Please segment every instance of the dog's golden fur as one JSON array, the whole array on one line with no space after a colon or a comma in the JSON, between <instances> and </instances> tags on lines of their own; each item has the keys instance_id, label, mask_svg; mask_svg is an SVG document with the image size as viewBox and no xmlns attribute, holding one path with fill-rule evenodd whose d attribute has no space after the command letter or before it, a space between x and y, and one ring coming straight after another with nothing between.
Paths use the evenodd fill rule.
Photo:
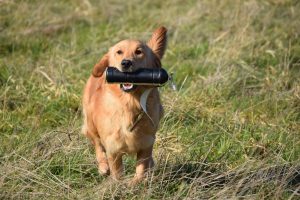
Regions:
<instances>
[{"instance_id":1,"label":"dog's golden fur","mask_svg":"<svg viewBox=\"0 0 300 200\"><path fill-rule=\"evenodd\" d=\"M141 107L139 101L142 94L149 86L138 86L133 92L126 92L122 91L119 84L107 84L105 80L105 76L104 72L107 66L113 66L122 71L121 60L126 59L131 60L133 64L130 70L134 71L139 68L144 67L156 68L161 66L160 60L163 56L165 51L167 38L166 34L167 30L163 27L159 27L153 34L150 40L146 43L136 40L125 40L118 43L111 48L93 68L92 74L88 80L84 90L83 99L83 107L84 119L83 132L91 141L95 148L96 155L100 174L106 174L111 173L112 177L116 179L120 178L123 169L122 158L123 154L136 154L137 158L136 173L133 182L137 182L142 179L146 170L153 166L152 150L158 125L163 113L159 95L157 88L152 89L147 101L147 110L154 123L144 114L131 132L129 128L135 121L137 117L141 112Z\"/></svg>"}]
</instances>

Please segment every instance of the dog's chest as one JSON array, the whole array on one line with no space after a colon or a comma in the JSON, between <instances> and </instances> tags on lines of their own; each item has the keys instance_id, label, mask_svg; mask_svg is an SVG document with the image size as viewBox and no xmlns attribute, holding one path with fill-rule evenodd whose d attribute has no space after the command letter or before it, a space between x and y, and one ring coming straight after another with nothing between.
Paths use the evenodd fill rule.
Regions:
<instances>
[{"instance_id":1,"label":"dog's chest","mask_svg":"<svg viewBox=\"0 0 300 200\"><path fill-rule=\"evenodd\" d=\"M107 99L107 106L105 106L105 113L109 113L110 117L105 119L103 126L106 127L105 132L106 137L102 141L107 150L111 153L121 152L130 153L135 153L141 149L146 148L150 146L154 143L155 135L154 137L155 132L154 128L149 118L144 114L143 114L139 120L138 117L141 112L141 108L138 102L134 99L121 99L123 100L109 98L111 99ZM106 124L111 124L111 126L104 125ZM136 124L133 128L133 126L136 122Z\"/></svg>"},{"instance_id":2,"label":"dog's chest","mask_svg":"<svg viewBox=\"0 0 300 200\"><path fill-rule=\"evenodd\" d=\"M113 120L114 128L111 132L107 132L108 136L104 142L107 151L111 153L119 153L117 152L129 153L129 154L138 152L139 150L147 148L154 144L155 136L155 132L153 129L152 124L150 124L148 119L144 115L137 123L131 131L132 126L135 122L136 118L133 113L129 114L124 112L118 114L118 117L115 117L115 120Z\"/></svg>"}]
</instances>

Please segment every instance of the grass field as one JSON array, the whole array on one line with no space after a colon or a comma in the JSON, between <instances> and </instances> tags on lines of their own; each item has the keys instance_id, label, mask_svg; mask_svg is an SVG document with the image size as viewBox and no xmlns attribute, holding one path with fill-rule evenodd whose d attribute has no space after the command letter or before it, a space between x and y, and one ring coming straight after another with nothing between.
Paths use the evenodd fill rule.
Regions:
<instances>
[{"instance_id":1,"label":"grass field","mask_svg":"<svg viewBox=\"0 0 300 200\"><path fill-rule=\"evenodd\" d=\"M172 1L148 0L140 1L50 0L46 1L28 0L0 0L0 199L300 199L300 6L300 2L296 0L235 0ZM167 86L160 89L164 106L166 111L158 133L154 153L156 165L145 182L135 187L128 188L126 183L134 174L134 158L127 157L125 161L125 177L119 183L98 175L94 149L80 131L82 122L81 103L82 90L94 64L117 41L129 38L140 38L147 41L152 31L161 24L169 29L169 44L162 64L165 68L174 73L178 91L173 91Z\"/></svg>"}]
</instances>

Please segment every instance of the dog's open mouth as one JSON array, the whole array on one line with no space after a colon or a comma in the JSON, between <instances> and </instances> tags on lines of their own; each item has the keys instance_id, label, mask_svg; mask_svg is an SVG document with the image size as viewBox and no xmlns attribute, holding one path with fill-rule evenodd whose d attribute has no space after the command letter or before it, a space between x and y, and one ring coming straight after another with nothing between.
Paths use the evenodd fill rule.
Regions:
<instances>
[{"instance_id":1,"label":"dog's open mouth","mask_svg":"<svg viewBox=\"0 0 300 200\"><path fill-rule=\"evenodd\" d=\"M137 85L136 85L129 83L123 83L125 84L120 84L121 89L126 92L130 92L136 89Z\"/></svg>"}]
</instances>

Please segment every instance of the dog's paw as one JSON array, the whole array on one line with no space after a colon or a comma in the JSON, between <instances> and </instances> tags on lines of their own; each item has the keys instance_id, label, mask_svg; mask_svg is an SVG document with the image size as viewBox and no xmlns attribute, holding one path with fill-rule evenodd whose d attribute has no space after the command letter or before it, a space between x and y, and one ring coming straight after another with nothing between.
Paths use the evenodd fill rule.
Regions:
<instances>
[{"instance_id":1,"label":"dog's paw","mask_svg":"<svg viewBox=\"0 0 300 200\"><path fill-rule=\"evenodd\" d=\"M130 180L127 185L130 187L133 187L137 185L142 181L138 179L133 178L135 179Z\"/></svg>"},{"instance_id":2,"label":"dog's paw","mask_svg":"<svg viewBox=\"0 0 300 200\"><path fill-rule=\"evenodd\" d=\"M109 175L110 173L109 167L108 164L103 164L99 165L99 166L98 170L101 175Z\"/></svg>"},{"instance_id":3,"label":"dog's paw","mask_svg":"<svg viewBox=\"0 0 300 200\"><path fill-rule=\"evenodd\" d=\"M128 186L131 187L133 187L144 181L144 177L142 176L136 176L128 182Z\"/></svg>"}]
</instances>

